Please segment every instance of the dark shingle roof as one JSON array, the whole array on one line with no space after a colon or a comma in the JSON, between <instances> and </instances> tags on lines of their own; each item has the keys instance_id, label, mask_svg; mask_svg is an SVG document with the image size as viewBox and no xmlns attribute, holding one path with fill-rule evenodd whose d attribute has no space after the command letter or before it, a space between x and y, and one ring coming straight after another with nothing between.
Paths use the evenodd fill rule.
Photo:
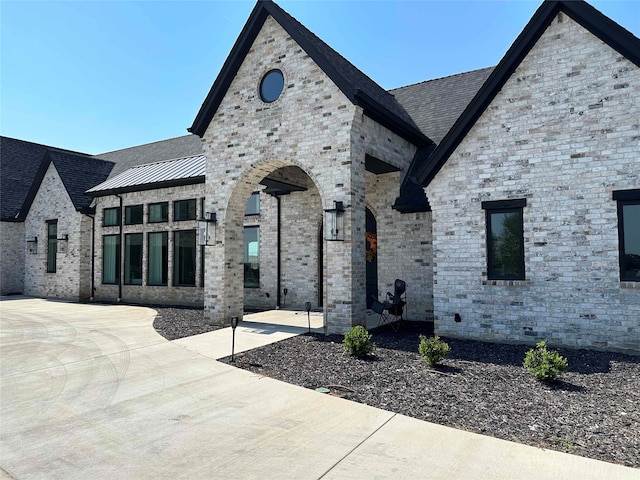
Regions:
<instances>
[{"instance_id":1,"label":"dark shingle roof","mask_svg":"<svg viewBox=\"0 0 640 480\"><path fill-rule=\"evenodd\" d=\"M187 135L160 141L101 154L94 156L97 158L117 163L110 175L111 178L121 173L128 169L139 165L190 156L201 155L203 152L201 140L197 135Z\"/></svg>"},{"instance_id":2,"label":"dark shingle roof","mask_svg":"<svg viewBox=\"0 0 640 480\"><path fill-rule=\"evenodd\" d=\"M262 0L257 3L201 107L189 131L202 137L229 87L268 16L270 16L291 36L347 97L352 103L362 107L366 115L403 137L418 145L423 145L433 143L422 132L395 98L358 69L295 19L270 0Z\"/></svg>"},{"instance_id":3,"label":"dark shingle roof","mask_svg":"<svg viewBox=\"0 0 640 480\"><path fill-rule=\"evenodd\" d=\"M86 189L104 180L113 166L113 163L95 159L88 155L7 137L0 137L0 195L1 217L2 221L23 221L26 216L48 166L52 160L76 208L80 210L89 206L91 198L83 194Z\"/></svg>"},{"instance_id":4,"label":"dark shingle roof","mask_svg":"<svg viewBox=\"0 0 640 480\"><path fill-rule=\"evenodd\" d=\"M440 143L444 137L486 80L494 67L489 67L481 69L427 81L394 89L389 91L409 114L415 123L422 131L426 135L436 143Z\"/></svg>"}]
</instances>

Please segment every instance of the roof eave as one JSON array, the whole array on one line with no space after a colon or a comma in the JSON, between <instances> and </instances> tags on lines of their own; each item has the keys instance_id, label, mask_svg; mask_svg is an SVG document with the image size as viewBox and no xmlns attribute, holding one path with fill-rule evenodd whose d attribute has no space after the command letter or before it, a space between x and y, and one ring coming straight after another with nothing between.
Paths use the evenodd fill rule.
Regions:
<instances>
[{"instance_id":1,"label":"roof eave","mask_svg":"<svg viewBox=\"0 0 640 480\"><path fill-rule=\"evenodd\" d=\"M186 178L169 180L158 182L137 185L133 185L94 191L87 191L86 194L92 197L98 197L143 191L154 190L173 187L205 183L205 175Z\"/></svg>"}]
</instances>

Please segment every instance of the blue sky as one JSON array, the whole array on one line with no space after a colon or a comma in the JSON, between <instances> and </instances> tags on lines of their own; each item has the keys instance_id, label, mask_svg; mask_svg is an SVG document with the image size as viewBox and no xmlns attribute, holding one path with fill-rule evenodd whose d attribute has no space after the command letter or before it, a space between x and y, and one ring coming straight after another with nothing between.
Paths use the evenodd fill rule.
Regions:
<instances>
[{"instance_id":1,"label":"blue sky","mask_svg":"<svg viewBox=\"0 0 640 480\"><path fill-rule=\"evenodd\" d=\"M92 154L105 152L186 134L231 48L255 4L251 1L48 1L44 2L0 0L0 134ZM279 0L278 4L387 90L392 88L497 64L541 3L537 1L303 1ZM589 2L635 35L640 37L640 0Z\"/></svg>"}]
</instances>

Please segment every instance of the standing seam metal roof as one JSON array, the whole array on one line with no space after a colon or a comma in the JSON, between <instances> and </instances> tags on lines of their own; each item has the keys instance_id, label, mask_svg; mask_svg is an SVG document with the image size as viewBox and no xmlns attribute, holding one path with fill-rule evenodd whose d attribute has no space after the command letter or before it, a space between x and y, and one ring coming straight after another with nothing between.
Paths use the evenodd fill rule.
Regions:
<instances>
[{"instance_id":1,"label":"standing seam metal roof","mask_svg":"<svg viewBox=\"0 0 640 480\"><path fill-rule=\"evenodd\" d=\"M121 190L137 186L149 186L166 182L172 182L180 180L193 179L195 183L199 183L204 178L206 169L206 157L203 155L187 157L177 159L140 165L131 168L88 190L87 193L97 194L100 192Z\"/></svg>"}]
</instances>

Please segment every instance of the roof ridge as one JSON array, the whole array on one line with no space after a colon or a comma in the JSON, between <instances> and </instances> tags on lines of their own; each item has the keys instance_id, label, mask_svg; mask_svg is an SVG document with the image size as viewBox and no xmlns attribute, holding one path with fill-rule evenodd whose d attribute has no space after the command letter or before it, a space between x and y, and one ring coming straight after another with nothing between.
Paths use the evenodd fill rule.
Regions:
<instances>
[{"instance_id":1,"label":"roof ridge","mask_svg":"<svg viewBox=\"0 0 640 480\"><path fill-rule=\"evenodd\" d=\"M405 88L423 84L437 81L449 78L456 77L495 68L495 66L485 67L481 68L444 76L425 80L418 82L398 87L388 90L388 92L392 94L391 92Z\"/></svg>"},{"instance_id":2,"label":"roof ridge","mask_svg":"<svg viewBox=\"0 0 640 480\"><path fill-rule=\"evenodd\" d=\"M62 148L44 144L22 139L0 135L0 139L4 139L9 140L16 141L36 146L42 147L48 150L63 152L71 153L88 157L93 157L93 155L83 152L72 150Z\"/></svg>"}]
</instances>

